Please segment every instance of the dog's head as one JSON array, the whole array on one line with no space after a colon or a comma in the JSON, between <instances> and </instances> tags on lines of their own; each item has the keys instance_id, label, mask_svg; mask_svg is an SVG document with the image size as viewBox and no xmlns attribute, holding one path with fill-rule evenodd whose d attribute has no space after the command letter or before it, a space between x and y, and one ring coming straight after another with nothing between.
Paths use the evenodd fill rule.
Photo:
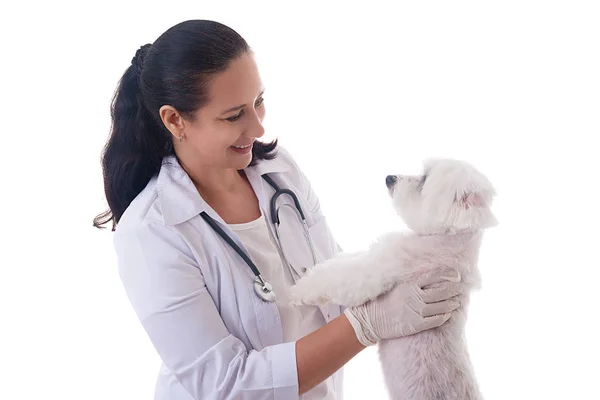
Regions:
<instances>
[{"instance_id":1,"label":"dog's head","mask_svg":"<svg viewBox=\"0 0 600 400\"><path fill-rule=\"evenodd\" d=\"M432 159L425 162L423 174L414 176L406 175L389 175L386 179L386 185L393 202L395 210L411 229L420 234L451 233L466 230L482 229L497 225L496 220L490 209L492 200L496 193L490 181L481 173L468 163L450 159Z\"/></svg>"}]
</instances>

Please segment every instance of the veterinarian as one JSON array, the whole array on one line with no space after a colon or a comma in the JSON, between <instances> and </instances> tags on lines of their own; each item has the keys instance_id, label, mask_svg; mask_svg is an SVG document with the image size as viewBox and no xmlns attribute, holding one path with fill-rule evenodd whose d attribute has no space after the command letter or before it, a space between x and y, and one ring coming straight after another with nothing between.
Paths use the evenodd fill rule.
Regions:
<instances>
[{"instance_id":1,"label":"veterinarian","mask_svg":"<svg viewBox=\"0 0 600 400\"><path fill-rule=\"evenodd\" d=\"M339 249L321 213L317 196L289 153L275 143L258 142L264 131L262 124L265 114L264 91L251 48L234 30L216 22L195 19L171 27L152 44L141 46L121 79L112 104L112 131L103 153L102 166L109 210L94 219L96 228L112 222L119 272L129 300L163 363L157 382L155 398L173 400L204 399L342 399L342 367L364 348L383 339L397 338L444 324L458 304L452 297L460 293L457 285L445 282L428 289L438 278L415 286L397 285L387 293L363 305L345 309L337 305L288 307L285 301L287 289L315 263L334 256ZM276 190L262 176L266 174L281 188L293 192L304 215L304 223L293 210L298 209L287 194L276 199L279 208L289 204L283 211L276 239L270 202ZM247 261L236 250L237 246L251 260ZM309 231L310 243L305 236L304 227Z\"/></svg>"}]
</instances>

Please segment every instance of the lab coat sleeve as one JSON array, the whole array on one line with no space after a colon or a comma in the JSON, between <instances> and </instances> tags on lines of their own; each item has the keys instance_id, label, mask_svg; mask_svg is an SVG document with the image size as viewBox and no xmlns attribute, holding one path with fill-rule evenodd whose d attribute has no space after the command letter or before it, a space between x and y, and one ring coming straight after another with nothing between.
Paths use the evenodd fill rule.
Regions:
<instances>
[{"instance_id":1,"label":"lab coat sleeve","mask_svg":"<svg viewBox=\"0 0 600 400\"><path fill-rule=\"evenodd\" d=\"M243 343L228 332L206 287L199 267L184 241L172 227L156 223L115 234L114 240L120 276L129 300L156 350L166 366L173 372L176 378L194 399L245 399L249 400L268 399L298 399L298 381L296 363L295 343L291 342L267 347L260 351L247 351Z\"/></svg>"}]
</instances>

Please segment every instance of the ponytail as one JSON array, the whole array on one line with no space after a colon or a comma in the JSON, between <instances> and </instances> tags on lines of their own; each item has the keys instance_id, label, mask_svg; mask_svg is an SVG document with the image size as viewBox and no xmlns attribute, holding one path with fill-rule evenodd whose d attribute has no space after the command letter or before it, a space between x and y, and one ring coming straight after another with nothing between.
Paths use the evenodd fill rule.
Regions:
<instances>
[{"instance_id":1,"label":"ponytail","mask_svg":"<svg viewBox=\"0 0 600 400\"><path fill-rule=\"evenodd\" d=\"M173 137L164 125L159 115L160 108L164 105L170 105L186 116L190 116L209 101L208 88L213 75L225 70L233 59L251 51L245 40L234 30L218 22L207 20L190 20L175 25L162 34L153 44L146 44L139 49L120 81L111 104L112 125L109 139L103 150L101 162L104 179L104 187L109 210L94 218L94 226L99 228L111 221L113 232L126 209L145 187L153 176L159 173L163 157L174 154ZM254 142L252 165L259 159L271 159L275 157L276 141L271 143Z\"/></svg>"},{"instance_id":2,"label":"ponytail","mask_svg":"<svg viewBox=\"0 0 600 400\"><path fill-rule=\"evenodd\" d=\"M169 131L159 124L149 111L144 103L140 87L141 73L143 66L144 59L151 45L147 44L143 46L137 51L130 67L126 70L119 83L111 104L112 127L110 137L104 149L101 162L104 178L105 195L110 209L94 218L94 226L99 228L111 221L113 232L125 210L133 200L144 188L153 176L158 173L164 156L174 153Z\"/></svg>"}]
</instances>

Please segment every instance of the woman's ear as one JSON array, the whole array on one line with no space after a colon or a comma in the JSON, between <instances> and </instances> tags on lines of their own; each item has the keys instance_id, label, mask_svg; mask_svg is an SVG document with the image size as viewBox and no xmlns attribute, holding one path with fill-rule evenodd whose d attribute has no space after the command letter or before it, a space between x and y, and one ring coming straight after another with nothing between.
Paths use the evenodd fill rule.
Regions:
<instances>
[{"instance_id":1,"label":"woman's ear","mask_svg":"<svg viewBox=\"0 0 600 400\"><path fill-rule=\"evenodd\" d=\"M180 113L172 106L168 105L163 105L159 110L159 114L162 121L164 125L171 133L175 138L179 138L182 134L185 128L185 122L182 117Z\"/></svg>"}]
</instances>

